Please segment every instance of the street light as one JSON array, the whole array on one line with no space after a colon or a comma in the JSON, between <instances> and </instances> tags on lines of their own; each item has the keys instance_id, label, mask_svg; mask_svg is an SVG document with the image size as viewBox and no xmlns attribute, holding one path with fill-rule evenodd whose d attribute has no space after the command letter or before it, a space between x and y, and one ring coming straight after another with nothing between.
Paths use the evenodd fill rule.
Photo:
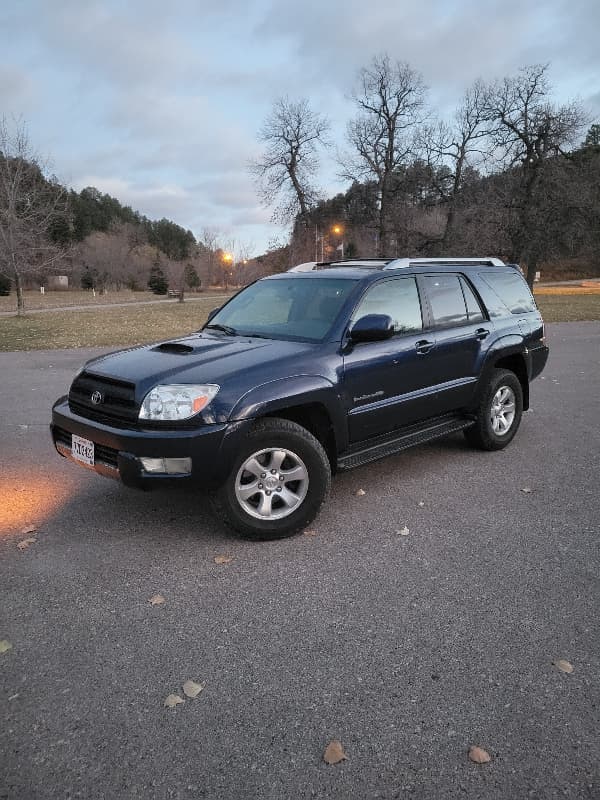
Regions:
<instances>
[{"instance_id":1,"label":"street light","mask_svg":"<svg viewBox=\"0 0 600 800\"><path fill-rule=\"evenodd\" d=\"M341 242L337 249L341 249L341 258L344 259L344 244L343 237L344 229L342 225L338 224L334 224L331 230L336 236L341 237Z\"/></svg>"},{"instance_id":2,"label":"street light","mask_svg":"<svg viewBox=\"0 0 600 800\"><path fill-rule=\"evenodd\" d=\"M223 263L225 279L225 289L229 288L228 287L228 283L227 279L228 275L228 270L232 267L234 259L233 254L226 252L222 252L221 259Z\"/></svg>"}]
</instances>

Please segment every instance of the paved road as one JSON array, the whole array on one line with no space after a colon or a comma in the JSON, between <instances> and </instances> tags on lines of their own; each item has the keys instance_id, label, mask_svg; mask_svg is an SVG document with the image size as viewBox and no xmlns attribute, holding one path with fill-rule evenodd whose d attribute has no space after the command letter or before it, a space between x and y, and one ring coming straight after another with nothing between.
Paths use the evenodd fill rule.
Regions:
<instances>
[{"instance_id":1,"label":"paved road","mask_svg":"<svg viewBox=\"0 0 600 800\"><path fill-rule=\"evenodd\" d=\"M264 544L245 543L219 527L200 496L136 493L70 465L52 453L46 427L50 402L65 389L85 353L76 351L0 354L1 461L0 636L13 644L0 658L1 745L0 797L21 800L56 798L221 798L225 799L351 798L599 798L599 574L600 560L598 511L600 358L600 323L549 325L552 353L544 378L532 386L532 407L515 442L505 451L489 455L468 450L460 436L411 451L336 478L328 505L314 526L317 535ZM162 702L188 678L206 685L199 697L169 710ZM340 739L349 759L335 766L323 764L322 753L331 739ZM476 767L465 754L472 743L486 748L492 763ZM35 542L20 552L21 527L36 523ZM560 673L551 662L563 658L574 664L573 674ZM159 592L167 602L153 607L148 600ZM234 557L230 564L216 565L219 554ZM406 524L410 535L396 534Z\"/></svg>"}]
</instances>

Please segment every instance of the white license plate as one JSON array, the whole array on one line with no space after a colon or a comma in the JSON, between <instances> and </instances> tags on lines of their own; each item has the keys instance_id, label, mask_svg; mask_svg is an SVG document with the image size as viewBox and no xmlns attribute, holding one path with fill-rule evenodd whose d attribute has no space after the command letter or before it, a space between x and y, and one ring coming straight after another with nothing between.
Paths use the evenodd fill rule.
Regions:
<instances>
[{"instance_id":1,"label":"white license plate","mask_svg":"<svg viewBox=\"0 0 600 800\"><path fill-rule=\"evenodd\" d=\"M92 466L94 465L94 443L91 441L73 434L72 437L72 444L71 449L73 458L82 463Z\"/></svg>"}]
</instances>

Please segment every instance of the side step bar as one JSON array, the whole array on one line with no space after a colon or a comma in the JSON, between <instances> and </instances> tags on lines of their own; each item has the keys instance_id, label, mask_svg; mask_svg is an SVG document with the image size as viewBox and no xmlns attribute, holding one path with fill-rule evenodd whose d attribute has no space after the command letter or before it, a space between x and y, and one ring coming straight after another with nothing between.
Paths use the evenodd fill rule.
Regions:
<instances>
[{"instance_id":1,"label":"side step bar","mask_svg":"<svg viewBox=\"0 0 600 800\"><path fill-rule=\"evenodd\" d=\"M348 451L337 459L337 469L341 471L350 469L396 453L409 448L447 435L468 428L474 424L475 420L463 417L447 417L430 421L427 425L414 426L400 433L395 432L384 437L379 437L376 443L368 444L365 448L364 443L357 445L356 449Z\"/></svg>"}]
</instances>

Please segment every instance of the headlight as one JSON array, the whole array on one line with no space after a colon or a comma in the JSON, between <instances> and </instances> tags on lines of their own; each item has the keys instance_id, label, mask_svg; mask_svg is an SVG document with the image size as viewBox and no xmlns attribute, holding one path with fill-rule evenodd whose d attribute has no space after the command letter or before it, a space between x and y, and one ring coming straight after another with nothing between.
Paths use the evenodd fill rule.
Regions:
<instances>
[{"instance_id":1,"label":"headlight","mask_svg":"<svg viewBox=\"0 0 600 800\"><path fill-rule=\"evenodd\" d=\"M219 391L219 386L211 384L205 385L197 385L186 384L182 385L159 385L153 388L145 397L140 408L139 419L158 420L164 421L188 419L201 411L209 404Z\"/></svg>"}]
</instances>

